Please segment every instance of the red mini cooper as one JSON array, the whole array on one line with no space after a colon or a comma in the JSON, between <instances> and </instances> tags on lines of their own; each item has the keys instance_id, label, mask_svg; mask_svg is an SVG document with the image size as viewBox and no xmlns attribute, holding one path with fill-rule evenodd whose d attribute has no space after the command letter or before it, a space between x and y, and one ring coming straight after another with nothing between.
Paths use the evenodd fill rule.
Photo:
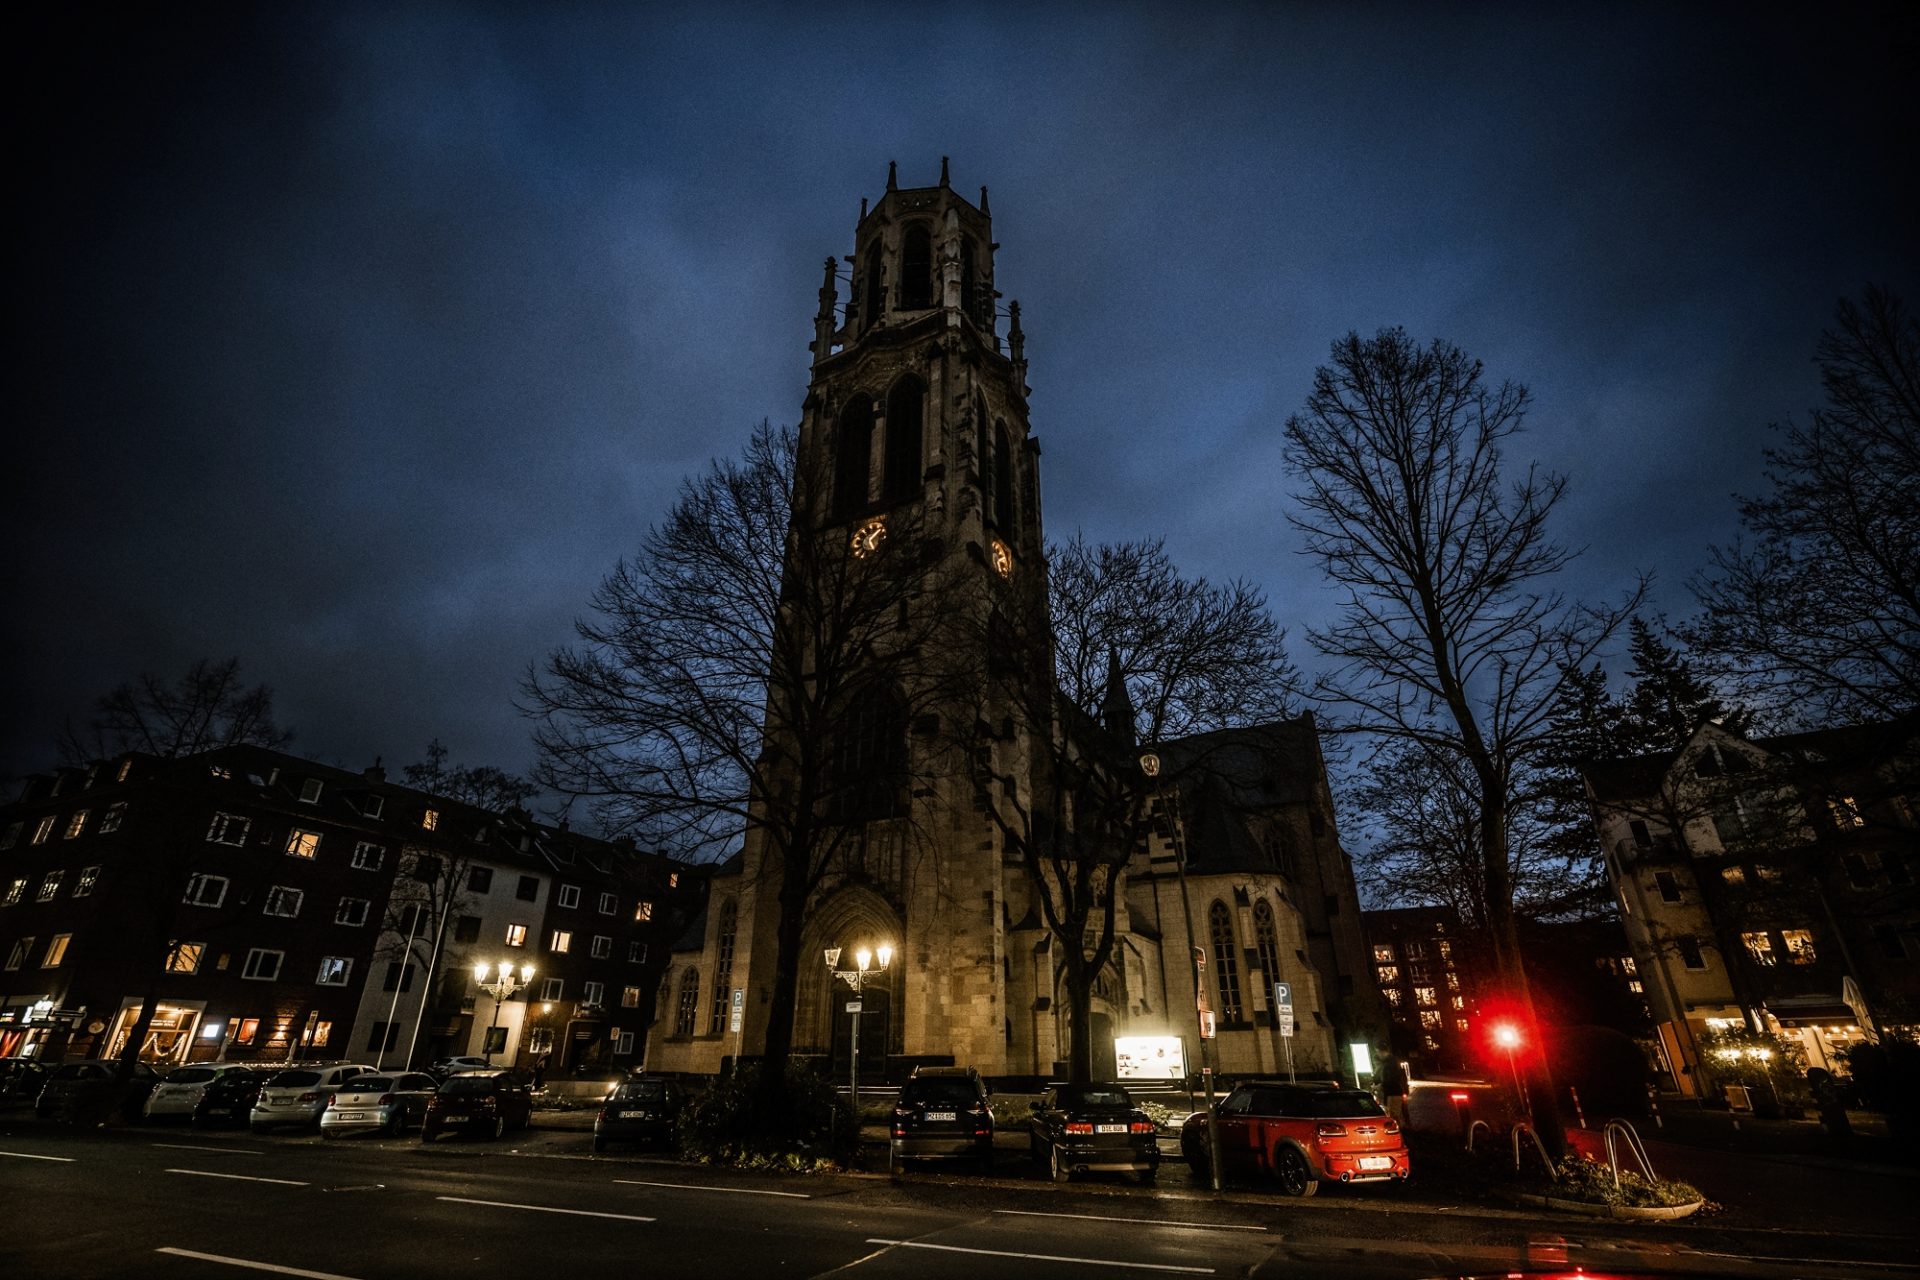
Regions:
<instances>
[{"instance_id":1,"label":"red mini cooper","mask_svg":"<svg viewBox=\"0 0 1920 1280\"><path fill-rule=\"evenodd\" d=\"M1376 1098L1364 1091L1270 1082L1249 1082L1238 1085L1218 1107L1219 1140L1224 1174L1274 1177L1285 1195L1311 1196L1322 1182L1404 1181L1411 1169L1399 1123L1387 1116ZM1182 1130L1182 1152L1195 1173L1204 1175L1208 1167L1206 1116L1202 1111L1188 1118Z\"/></svg>"}]
</instances>

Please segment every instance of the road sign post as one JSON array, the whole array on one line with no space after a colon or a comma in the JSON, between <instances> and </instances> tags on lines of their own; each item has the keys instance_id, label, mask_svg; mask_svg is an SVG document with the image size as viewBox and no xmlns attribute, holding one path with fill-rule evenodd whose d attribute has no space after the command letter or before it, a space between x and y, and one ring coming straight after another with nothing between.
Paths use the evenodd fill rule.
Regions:
<instances>
[{"instance_id":1,"label":"road sign post","mask_svg":"<svg viewBox=\"0 0 1920 1280\"><path fill-rule=\"evenodd\" d=\"M1295 1082L1295 1070L1291 1045L1291 1041L1295 1033L1295 1022L1290 983L1277 981L1274 985L1274 1015L1276 1030L1284 1048L1289 1082Z\"/></svg>"}]
</instances>

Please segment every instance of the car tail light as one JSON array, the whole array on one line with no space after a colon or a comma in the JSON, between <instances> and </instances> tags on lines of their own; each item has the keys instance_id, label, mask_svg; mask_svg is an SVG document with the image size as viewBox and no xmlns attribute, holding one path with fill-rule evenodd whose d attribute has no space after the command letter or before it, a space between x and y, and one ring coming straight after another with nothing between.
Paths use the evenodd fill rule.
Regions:
<instances>
[{"instance_id":1,"label":"car tail light","mask_svg":"<svg viewBox=\"0 0 1920 1280\"><path fill-rule=\"evenodd\" d=\"M1347 1136L1347 1130L1344 1125L1333 1122L1322 1122L1317 1125L1316 1134L1318 1138L1331 1138Z\"/></svg>"},{"instance_id":2,"label":"car tail light","mask_svg":"<svg viewBox=\"0 0 1920 1280\"><path fill-rule=\"evenodd\" d=\"M304 1102L310 1102L317 1101L319 1097L318 1093L310 1092L300 1094L297 1101Z\"/></svg>"},{"instance_id":3,"label":"car tail light","mask_svg":"<svg viewBox=\"0 0 1920 1280\"><path fill-rule=\"evenodd\" d=\"M914 1114L913 1108L905 1105L899 1105L897 1104L893 1110L893 1115L896 1120L899 1120L911 1118Z\"/></svg>"},{"instance_id":4,"label":"car tail light","mask_svg":"<svg viewBox=\"0 0 1920 1280\"><path fill-rule=\"evenodd\" d=\"M1094 1126L1087 1122L1068 1122L1065 1126L1065 1132L1069 1134L1093 1134Z\"/></svg>"},{"instance_id":5,"label":"car tail light","mask_svg":"<svg viewBox=\"0 0 1920 1280\"><path fill-rule=\"evenodd\" d=\"M395 1101L395 1096L391 1093L387 1093L382 1095L378 1100L376 1105L385 1106L393 1105Z\"/></svg>"},{"instance_id":6,"label":"car tail light","mask_svg":"<svg viewBox=\"0 0 1920 1280\"><path fill-rule=\"evenodd\" d=\"M969 1107L968 1110L971 1114L980 1115L986 1115L990 1113L990 1107L984 1102L978 1102Z\"/></svg>"},{"instance_id":7,"label":"car tail light","mask_svg":"<svg viewBox=\"0 0 1920 1280\"><path fill-rule=\"evenodd\" d=\"M609 1112L607 1108L602 1108L597 1112L596 1121L603 1122L607 1120Z\"/></svg>"},{"instance_id":8,"label":"car tail light","mask_svg":"<svg viewBox=\"0 0 1920 1280\"><path fill-rule=\"evenodd\" d=\"M1130 1123L1129 1129L1132 1134L1148 1134L1157 1132L1157 1127L1152 1121L1135 1121Z\"/></svg>"},{"instance_id":9,"label":"car tail light","mask_svg":"<svg viewBox=\"0 0 1920 1280\"><path fill-rule=\"evenodd\" d=\"M328 1094L326 1105L331 1108L335 1106L337 1102L337 1094Z\"/></svg>"},{"instance_id":10,"label":"car tail light","mask_svg":"<svg viewBox=\"0 0 1920 1280\"><path fill-rule=\"evenodd\" d=\"M1400 1126L1397 1120L1389 1119L1385 1122L1384 1129L1384 1133L1391 1135L1396 1135L1400 1133Z\"/></svg>"}]
</instances>

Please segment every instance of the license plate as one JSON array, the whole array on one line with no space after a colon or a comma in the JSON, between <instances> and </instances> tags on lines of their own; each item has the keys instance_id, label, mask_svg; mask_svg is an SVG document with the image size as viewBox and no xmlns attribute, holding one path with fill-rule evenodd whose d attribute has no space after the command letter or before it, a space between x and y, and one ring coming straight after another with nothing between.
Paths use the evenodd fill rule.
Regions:
<instances>
[{"instance_id":1,"label":"license plate","mask_svg":"<svg viewBox=\"0 0 1920 1280\"><path fill-rule=\"evenodd\" d=\"M956 1121L958 1112L953 1111L929 1111L924 1114L927 1121Z\"/></svg>"},{"instance_id":2,"label":"license plate","mask_svg":"<svg viewBox=\"0 0 1920 1280\"><path fill-rule=\"evenodd\" d=\"M364 1114L360 1112L337 1112L336 1115L338 1119L345 1121L357 1121L365 1118Z\"/></svg>"},{"instance_id":3,"label":"license plate","mask_svg":"<svg viewBox=\"0 0 1920 1280\"><path fill-rule=\"evenodd\" d=\"M205 1109L207 1115L226 1115L231 1114L230 1108L221 1107L209 1107Z\"/></svg>"},{"instance_id":4,"label":"license plate","mask_svg":"<svg viewBox=\"0 0 1920 1280\"><path fill-rule=\"evenodd\" d=\"M1359 1165L1362 1170L1384 1170L1393 1168L1393 1160L1389 1157L1362 1157L1359 1161Z\"/></svg>"},{"instance_id":5,"label":"license plate","mask_svg":"<svg viewBox=\"0 0 1920 1280\"><path fill-rule=\"evenodd\" d=\"M1128 1126L1124 1124L1097 1124L1094 1131L1099 1134L1122 1134L1128 1132Z\"/></svg>"},{"instance_id":6,"label":"license plate","mask_svg":"<svg viewBox=\"0 0 1920 1280\"><path fill-rule=\"evenodd\" d=\"M619 1113L621 1118L625 1119L644 1120L650 1118L650 1112L643 1110L624 1110Z\"/></svg>"}]
</instances>

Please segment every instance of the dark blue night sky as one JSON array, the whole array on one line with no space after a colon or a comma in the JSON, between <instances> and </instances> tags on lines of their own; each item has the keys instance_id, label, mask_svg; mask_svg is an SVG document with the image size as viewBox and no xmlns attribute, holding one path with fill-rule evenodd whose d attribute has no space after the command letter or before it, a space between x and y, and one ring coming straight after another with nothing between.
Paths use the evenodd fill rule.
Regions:
<instances>
[{"instance_id":1,"label":"dark blue night sky","mask_svg":"<svg viewBox=\"0 0 1920 1280\"><path fill-rule=\"evenodd\" d=\"M1558 535L1589 550L1565 584L1574 595L1614 596L1651 570L1662 609L1689 611L1685 580L1736 527L1731 493L1759 485L1768 425L1818 402L1812 347L1839 297L1880 281L1916 301L1914 27L1897 7L1511 6L447 6L104 9L18 20L7 56L12 158L8 645L0 776L49 766L58 723L122 678L232 654L275 691L299 752L348 766L412 760L436 736L462 761L525 769L531 753L510 699L525 665L564 640L593 586L707 457L734 452L755 422L797 420L822 259L850 251L856 212L897 158L903 185L932 184L946 154L958 189L992 188L1000 288L1023 304L1049 532L1108 540L1163 533L1184 570L1259 581L1311 667L1304 631L1337 605L1289 527L1278 431L1337 335L1394 324L1456 342L1537 397L1516 456L1572 475Z\"/></svg>"}]
</instances>

